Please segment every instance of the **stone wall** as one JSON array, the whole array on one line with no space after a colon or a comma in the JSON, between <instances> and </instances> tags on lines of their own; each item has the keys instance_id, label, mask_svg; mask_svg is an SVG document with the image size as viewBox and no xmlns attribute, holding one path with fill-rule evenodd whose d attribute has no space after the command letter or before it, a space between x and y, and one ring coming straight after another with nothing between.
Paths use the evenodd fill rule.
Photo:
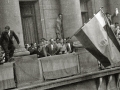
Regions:
<instances>
[{"instance_id":1,"label":"stone wall","mask_svg":"<svg viewBox=\"0 0 120 90\"><path fill-rule=\"evenodd\" d=\"M41 16L42 25L43 33L44 34L43 37L49 40L51 38L56 38L55 30L56 20L60 10L59 5L60 7L59 0L39 0L40 6L40 11L42 15Z\"/></svg>"},{"instance_id":2,"label":"stone wall","mask_svg":"<svg viewBox=\"0 0 120 90\"><path fill-rule=\"evenodd\" d=\"M61 7L61 11L63 15L63 24L64 36L67 37L71 37L82 25L81 11L80 6L80 0L60 0Z\"/></svg>"},{"instance_id":3,"label":"stone wall","mask_svg":"<svg viewBox=\"0 0 120 90\"><path fill-rule=\"evenodd\" d=\"M109 12L110 10L109 4L109 0L92 0L93 13L97 13L100 9L102 7L104 8L102 9L106 12Z\"/></svg>"}]
</instances>

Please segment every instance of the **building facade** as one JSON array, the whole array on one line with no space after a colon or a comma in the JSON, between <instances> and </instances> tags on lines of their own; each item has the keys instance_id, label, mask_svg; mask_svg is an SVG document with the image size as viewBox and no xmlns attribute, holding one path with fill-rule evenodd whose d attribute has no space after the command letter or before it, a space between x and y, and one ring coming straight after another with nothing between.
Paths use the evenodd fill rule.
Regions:
<instances>
[{"instance_id":1,"label":"building facade","mask_svg":"<svg viewBox=\"0 0 120 90\"><path fill-rule=\"evenodd\" d=\"M24 44L31 43L39 43L39 41L41 38L45 38L48 40L51 38L56 38L55 28L56 24L56 20L58 16L59 12L63 14L63 29L64 37L69 37L73 35L79 28L91 18L93 17L93 14L97 13L102 6L104 10L104 11L113 14L115 10L115 8L118 8L120 11L120 1L118 0L0 0L0 19L1 23L0 25L0 29L1 33L3 31L5 26L8 25L10 26L12 30L14 30L19 37L21 46L24 47ZM116 22L120 22L120 14L112 21Z\"/></svg>"}]
</instances>

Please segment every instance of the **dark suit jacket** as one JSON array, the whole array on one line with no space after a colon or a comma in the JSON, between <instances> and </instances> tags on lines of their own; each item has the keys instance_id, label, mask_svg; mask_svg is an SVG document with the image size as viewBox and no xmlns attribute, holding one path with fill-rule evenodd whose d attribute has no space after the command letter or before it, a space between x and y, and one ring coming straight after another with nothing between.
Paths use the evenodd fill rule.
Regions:
<instances>
[{"instance_id":1,"label":"dark suit jacket","mask_svg":"<svg viewBox=\"0 0 120 90\"><path fill-rule=\"evenodd\" d=\"M30 55L35 54L37 54L37 49L36 49L33 47L29 47L28 50L30 53Z\"/></svg>"},{"instance_id":2,"label":"dark suit jacket","mask_svg":"<svg viewBox=\"0 0 120 90\"><path fill-rule=\"evenodd\" d=\"M2 32L1 37L1 41L0 39L1 46L5 45L9 45L13 44L13 36L15 38L18 44L20 43L18 38L14 31L10 30L10 35L9 37L8 32L4 31Z\"/></svg>"},{"instance_id":3,"label":"dark suit jacket","mask_svg":"<svg viewBox=\"0 0 120 90\"><path fill-rule=\"evenodd\" d=\"M47 55L56 55L57 51L58 53L58 48L56 44L53 44L53 51L51 48L51 44L50 44L46 46L46 49Z\"/></svg>"},{"instance_id":4,"label":"dark suit jacket","mask_svg":"<svg viewBox=\"0 0 120 90\"><path fill-rule=\"evenodd\" d=\"M112 14L110 19L109 17L108 20L111 26L112 23L113 25L113 20L116 16L114 12L113 16Z\"/></svg>"},{"instance_id":5,"label":"dark suit jacket","mask_svg":"<svg viewBox=\"0 0 120 90\"><path fill-rule=\"evenodd\" d=\"M48 56L47 55L45 47L40 47L42 48L38 48L37 51L38 58L44 57Z\"/></svg>"}]
</instances>

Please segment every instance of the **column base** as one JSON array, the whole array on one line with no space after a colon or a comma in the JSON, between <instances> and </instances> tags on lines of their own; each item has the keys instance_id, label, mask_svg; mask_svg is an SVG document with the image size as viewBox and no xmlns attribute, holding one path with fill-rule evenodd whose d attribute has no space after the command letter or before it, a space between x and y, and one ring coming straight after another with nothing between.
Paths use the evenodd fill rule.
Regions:
<instances>
[{"instance_id":1,"label":"column base","mask_svg":"<svg viewBox=\"0 0 120 90\"><path fill-rule=\"evenodd\" d=\"M15 49L14 54L13 56L16 57L20 56L24 56L31 55L29 54L31 53L24 48L18 48L20 49Z\"/></svg>"}]
</instances>

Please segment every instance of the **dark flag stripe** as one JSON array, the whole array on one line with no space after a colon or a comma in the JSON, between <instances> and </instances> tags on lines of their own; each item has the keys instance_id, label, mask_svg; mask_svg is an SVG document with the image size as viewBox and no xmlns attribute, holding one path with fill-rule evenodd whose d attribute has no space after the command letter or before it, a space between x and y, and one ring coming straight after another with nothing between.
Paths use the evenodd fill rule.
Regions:
<instances>
[{"instance_id":1,"label":"dark flag stripe","mask_svg":"<svg viewBox=\"0 0 120 90\"><path fill-rule=\"evenodd\" d=\"M84 32L81 28L81 31L80 31L75 35L77 38L89 52L97 58L103 65L104 66L106 67L111 65L111 63L108 58L101 53L92 42L89 38Z\"/></svg>"},{"instance_id":2,"label":"dark flag stripe","mask_svg":"<svg viewBox=\"0 0 120 90\"><path fill-rule=\"evenodd\" d=\"M119 51L120 53L120 46L111 28L111 26L110 28L108 24L104 27L109 37L112 41Z\"/></svg>"}]
</instances>

